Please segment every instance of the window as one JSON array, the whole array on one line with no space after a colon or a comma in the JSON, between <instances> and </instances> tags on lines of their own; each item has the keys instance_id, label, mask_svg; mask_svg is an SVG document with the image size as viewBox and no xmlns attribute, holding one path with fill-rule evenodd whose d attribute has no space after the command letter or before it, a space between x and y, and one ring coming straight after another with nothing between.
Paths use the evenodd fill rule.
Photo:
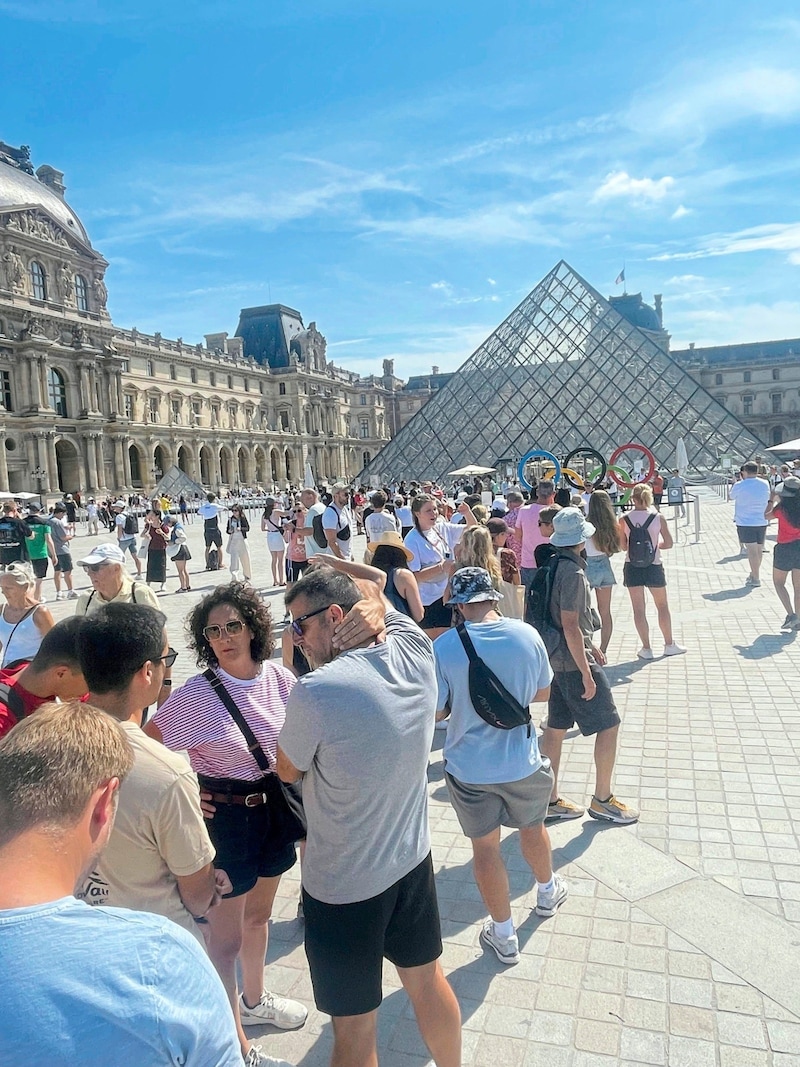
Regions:
<instances>
[{"instance_id":1,"label":"window","mask_svg":"<svg viewBox=\"0 0 800 1067\"><path fill-rule=\"evenodd\" d=\"M250 390L250 384L249 380L245 378L244 381L244 388L245 392L249 392Z\"/></svg>"},{"instance_id":2,"label":"window","mask_svg":"<svg viewBox=\"0 0 800 1067\"><path fill-rule=\"evenodd\" d=\"M11 412L14 410L13 403L13 398L11 384L11 377L9 371L4 370L0 372L0 391L2 394L2 401L6 411Z\"/></svg>"},{"instance_id":3,"label":"window","mask_svg":"<svg viewBox=\"0 0 800 1067\"><path fill-rule=\"evenodd\" d=\"M201 416L201 401L192 401L192 413L193 421L195 425L199 425L200 420Z\"/></svg>"},{"instance_id":4,"label":"window","mask_svg":"<svg viewBox=\"0 0 800 1067\"><path fill-rule=\"evenodd\" d=\"M264 393L264 383L263 381L259 381L259 391L262 396Z\"/></svg>"},{"instance_id":5,"label":"window","mask_svg":"<svg viewBox=\"0 0 800 1067\"><path fill-rule=\"evenodd\" d=\"M743 371L743 381L746 383L750 383L752 379L751 372L749 371Z\"/></svg>"},{"instance_id":6,"label":"window","mask_svg":"<svg viewBox=\"0 0 800 1067\"><path fill-rule=\"evenodd\" d=\"M100 383L95 381L95 411L102 411L101 394Z\"/></svg>"},{"instance_id":7,"label":"window","mask_svg":"<svg viewBox=\"0 0 800 1067\"><path fill-rule=\"evenodd\" d=\"M282 409L279 413L280 428L285 431L289 431L289 413L286 409Z\"/></svg>"},{"instance_id":8,"label":"window","mask_svg":"<svg viewBox=\"0 0 800 1067\"><path fill-rule=\"evenodd\" d=\"M209 383L212 387L216 387L216 374L212 370L209 374Z\"/></svg>"},{"instance_id":9,"label":"window","mask_svg":"<svg viewBox=\"0 0 800 1067\"><path fill-rule=\"evenodd\" d=\"M754 398L752 394L746 394L742 396L743 415L753 415L753 404Z\"/></svg>"},{"instance_id":10,"label":"window","mask_svg":"<svg viewBox=\"0 0 800 1067\"><path fill-rule=\"evenodd\" d=\"M723 384L723 376L720 372L715 375L715 384L719 386Z\"/></svg>"},{"instance_id":11,"label":"window","mask_svg":"<svg viewBox=\"0 0 800 1067\"><path fill-rule=\"evenodd\" d=\"M781 413L782 409L782 393L772 393L771 396L772 413L774 414Z\"/></svg>"},{"instance_id":12,"label":"window","mask_svg":"<svg viewBox=\"0 0 800 1067\"><path fill-rule=\"evenodd\" d=\"M190 379L193 384L197 384L198 379L197 372L196 368L190 368Z\"/></svg>"},{"instance_id":13,"label":"window","mask_svg":"<svg viewBox=\"0 0 800 1067\"><path fill-rule=\"evenodd\" d=\"M233 389L233 376L228 374L227 379L227 384L229 389Z\"/></svg>"},{"instance_id":14,"label":"window","mask_svg":"<svg viewBox=\"0 0 800 1067\"><path fill-rule=\"evenodd\" d=\"M55 369L49 368L47 372L48 396L50 406L60 417L67 418L66 387L63 375Z\"/></svg>"},{"instance_id":15,"label":"window","mask_svg":"<svg viewBox=\"0 0 800 1067\"><path fill-rule=\"evenodd\" d=\"M361 406L366 406L367 404L367 399L365 394L360 394L360 397L359 402Z\"/></svg>"},{"instance_id":16,"label":"window","mask_svg":"<svg viewBox=\"0 0 800 1067\"><path fill-rule=\"evenodd\" d=\"M286 395L286 383L280 381L279 386L279 395Z\"/></svg>"},{"instance_id":17,"label":"window","mask_svg":"<svg viewBox=\"0 0 800 1067\"><path fill-rule=\"evenodd\" d=\"M780 368L772 368L772 381L780 381Z\"/></svg>"},{"instance_id":18,"label":"window","mask_svg":"<svg viewBox=\"0 0 800 1067\"><path fill-rule=\"evenodd\" d=\"M34 299L45 301L47 298L47 292L46 275L43 267L38 261L32 261L29 269L31 288L31 292Z\"/></svg>"},{"instance_id":19,"label":"window","mask_svg":"<svg viewBox=\"0 0 800 1067\"><path fill-rule=\"evenodd\" d=\"M133 418L133 396L130 394L125 394L124 398L125 412L125 417L130 420L134 419Z\"/></svg>"},{"instance_id":20,"label":"window","mask_svg":"<svg viewBox=\"0 0 800 1067\"><path fill-rule=\"evenodd\" d=\"M178 375L177 374L177 369L175 365L171 363L170 368L170 378L173 380L177 380Z\"/></svg>"},{"instance_id":21,"label":"window","mask_svg":"<svg viewBox=\"0 0 800 1067\"><path fill-rule=\"evenodd\" d=\"M159 400L156 396L149 399L149 419L150 423L157 423L159 415Z\"/></svg>"},{"instance_id":22,"label":"window","mask_svg":"<svg viewBox=\"0 0 800 1067\"><path fill-rule=\"evenodd\" d=\"M120 369L122 373L128 373L129 369L129 361L126 359L122 359L120 362Z\"/></svg>"},{"instance_id":23,"label":"window","mask_svg":"<svg viewBox=\"0 0 800 1067\"><path fill-rule=\"evenodd\" d=\"M359 419L359 434L360 438L365 439L369 437L369 423L368 419Z\"/></svg>"},{"instance_id":24,"label":"window","mask_svg":"<svg viewBox=\"0 0 800 1067\"><path fill-rule=\"evenodd\" d=\"M88 294L88 290L86 281L84 277L78 274L74 279L75 297L78 311L89 312Z\"/></svg>"},{"instance_id":25,"label":"window","mask_svg":"<svg viewBox=\"0 0 800 1067\"><path fill-rule=\"evenodd\" d=\"M146 360L146 373L149 378L155 377L154 361L150 360Z\"/></svg>"},{"instance_id":26,"label":"window","mask_svg":"<svg viewBox=\"0 0 800 1067\"><path fill-rule=\"evenodd\" d=\"M180 424L181 420L181 402L177 399L173 399L171 404L172 412L172 420L174 424Z\"/></svg>"}]
</instances>

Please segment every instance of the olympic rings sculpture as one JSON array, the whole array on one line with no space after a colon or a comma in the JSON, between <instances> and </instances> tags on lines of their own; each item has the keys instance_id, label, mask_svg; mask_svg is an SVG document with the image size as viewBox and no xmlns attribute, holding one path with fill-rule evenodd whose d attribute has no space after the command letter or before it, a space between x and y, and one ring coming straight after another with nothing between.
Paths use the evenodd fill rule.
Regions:
<instances>
[{"instance_id":1,"label":"olympic rings sculpture","mask_svg":"<svg viewBox=\"0 0 800 1067\"><path fill-rule=\"evenodd\" d=\"M525 474L525 468L530 461L537 459L546 461L543 471L544 476L559 482L563 477L570 487L583 490L589 485L595 488L602 484L607 475L621 488L626 490L621 499L621 503L626 503L634 486L640 482L648 482L653 479L656 469L656 461L652 451L645 446L634 442L628 442L615 449L608 461L598 452L587 446L576 448L565 457L563 466L554 454L544 449L532 448L520 459L517 470L517 477L520 484L530 491L532 487ZM616 462L621 456L628 451L640 452L647 463L647 472L643 478L634 479L629 471ZM592 459L598 464L582 476L572 465L576 459Z\"/></svg>"}]
</instances>

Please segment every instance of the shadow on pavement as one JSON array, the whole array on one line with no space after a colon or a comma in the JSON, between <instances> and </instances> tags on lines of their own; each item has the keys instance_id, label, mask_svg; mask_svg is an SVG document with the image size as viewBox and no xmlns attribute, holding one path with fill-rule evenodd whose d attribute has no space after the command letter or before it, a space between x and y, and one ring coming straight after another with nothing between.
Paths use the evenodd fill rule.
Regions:
<instances>
[{"instance_id":1,"label":"shadow on pavement","mask_svg":"<svg viewBox=\"0 0 800 1067\"><path fill-rule=\"evenodd\" d=\"M703 599L713 602L722 602L747 597L752 591L752 587L746 586L743 587L719 591L715 593L702 594Z\"/></svg>"},{"instance_id":2,"label":"shadow on pavement","mask_svg":"<svg viewBox=\"0 0 800 1067\"><path fill-rule=\"evenodd\" d=\"M778 634L761 635L754 640L751 645L732 645L743 659L760 660L778 654L797 640L798 635L796 631Z\"/></svg>"},{"instance_id":3,"label":"shadow on pavement","mask_svg":"<svg viewBox=\"0 0 800 1067\"><path fill-rule=\"evenodd\" d=\"M654 662L653 660L643 660L638 658L605 667L605 673L611 687L624 684L631 684L634 676Z\"/></svg>"}]
</instances>

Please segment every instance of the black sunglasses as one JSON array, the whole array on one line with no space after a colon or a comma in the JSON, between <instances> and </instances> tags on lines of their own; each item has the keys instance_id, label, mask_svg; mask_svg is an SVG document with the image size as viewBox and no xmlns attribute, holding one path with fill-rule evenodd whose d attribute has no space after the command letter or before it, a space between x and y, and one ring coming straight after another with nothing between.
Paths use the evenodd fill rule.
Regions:
<instances>
[{"instance_id":1,"label":"black sunglasses","mask_svg":"<svg viewBox=\"0 0 800 1067\"><path fill-rule=\"evenodd\" d=\"M107 561L91 564L85 563L81 565L86 572L91 573L97 573L100 571L112 561Z\"/></svg>"},{"instance_id":2,"label":"black sunglasses","mask_svg":"<svg viewBox=\"0 0 800 1067\"><path fill-rule=\"evenodd\" d=\"M152 659L151 662L155 663L158 662L163 662L166 668L173 667L179 653L171 647L169 647L168 653L163 656Z\"/></svg>"},{"instance_id":3,"label":"black sunglasses","mask_svg":"<svg viewBox=\"0 0 800 1067\"><path fill-rule=\"evenodd\" d=\"M299 637L304 636L304 631L302 627L302 623L311 618L327 610L332 605L326 605L322 607L301 616L297 619L292 621L291 626L292 633Z\"/></svg>"}]
</instances>

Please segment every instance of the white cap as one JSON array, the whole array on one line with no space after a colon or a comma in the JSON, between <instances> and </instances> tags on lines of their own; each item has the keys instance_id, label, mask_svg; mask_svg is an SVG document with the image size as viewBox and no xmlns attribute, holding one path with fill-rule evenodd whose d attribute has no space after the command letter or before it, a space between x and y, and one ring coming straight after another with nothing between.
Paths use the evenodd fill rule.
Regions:
<instances>
[{"instance_id":1,"label":"white cap","mask_svg":"<svg viewBox=\"0 0 800 1067\"><path fill-rule=\"evenodd\" d=\"M125 557L122 551L117 545L110 543L103 543L94 547L88 556L77 561L79 565L89 565L107 562L124 563Z\"/></svg>"}]
</instances>

